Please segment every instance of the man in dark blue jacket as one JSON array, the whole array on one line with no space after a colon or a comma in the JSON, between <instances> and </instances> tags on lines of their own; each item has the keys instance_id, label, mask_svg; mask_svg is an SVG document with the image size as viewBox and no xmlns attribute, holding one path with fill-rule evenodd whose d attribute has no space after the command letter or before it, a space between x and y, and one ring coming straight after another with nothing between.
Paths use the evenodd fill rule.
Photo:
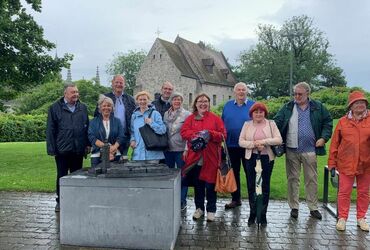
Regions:
<instances>
[{"instance_id":1,"label":"man in dark blue jacket","mask_svg":"<svg viewBox=\"0 0 370 250\"><path fill-rule=\"evenodd\" d=\"M120 145L119 150L122 155L127 155L128 147L130 136L130 127L131 117L136 107L135 101L133 97L124 92L125 88L125 80L124 76L120 75L115 75L112 80L112 92L106 93L104 95L112 99L114 104L114 116L120 120L122 127L124 131L124 142ZM98 106L94 113L94 117L99 116L99 111Z\"/></svg>"},{"instance_id":2,"label":"man in dark blue jacket","mask_svg":"<svg viewBox=\"0 0 370 250\"><path fill-rule=\"evenodd\" d=\"M168 81L165 81L162 86L161 89L161 95L158 96L152 103L155 107L157 111L161 114L162 118L164 117L164 113L169 109L171 105L169 99L170 101L170 96L171 96L174 90L174 87L172 83Z\"/></svg>"},{"instance_id":3,"label":"man in dark blue jacket","mask_svg":"<svg viewBox=\"0 0 370 250\"><path fill-rule=\"evenodd\" d=\"M65 86L64 92L64 96L50 106L48 113L46 134L47 148L47 154L55 157L57 169L56 190L57 195L55 211L59 213L59 179L64 176L77 170L82 168L83 157L88 150L89 146L87 134L89 122L87 107L79 101L79 93L77 87L73 84L69 84Z\"/></svg>"}]
</instances>

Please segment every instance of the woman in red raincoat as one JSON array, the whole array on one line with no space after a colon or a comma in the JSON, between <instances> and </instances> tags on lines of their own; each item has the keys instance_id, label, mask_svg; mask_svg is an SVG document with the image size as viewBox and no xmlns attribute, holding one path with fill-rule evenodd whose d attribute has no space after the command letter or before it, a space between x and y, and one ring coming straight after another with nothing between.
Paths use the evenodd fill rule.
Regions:
<instances>
[{"instance_id":1,"label":"woman in red raincoat","mask_svg":"<svg viewBox=\"0 0 370 250\"><path fill-rule=\"evenodd\" d=\"M369 206L370 168L370 110L367 109L368 101L362 91L354 91L349 94L348 103L349 112L339 120L333 135L330 147L330 152L328 160L328 165L329 169L336 169L339 173L338 211L338 219L336 228L339 232L345 230L350 207L353 184L355 179L357 183L357 224L360 229L364 231L369 231L369 226L366 220L366 216Z\"/></svg>"},{"instance_id":2,"label":"woman in red raincoat","mask_svg":"<svg viewBox=\"0 0 370 250\"><path fill-rule=\"evenodd\" d=\"M185 121L181 129L181 135L187 142L188 151L184 155L185 164L182 169L183 176L185 176L187 182L191 182L194 186L194 197L196 209L192 219L196 220L204 216L205 206L204 207L205 196L207 199L207 203L206 207L207 213L207 221L215 221L217 195L215 191L215 185L217 173L221 160L221 142L226 135L226 131L223 123L220 117L209 111L210 109L210 98L204 93L198 95L195 99L193 105L193 113Z\"/></svg>"}]
</instances>

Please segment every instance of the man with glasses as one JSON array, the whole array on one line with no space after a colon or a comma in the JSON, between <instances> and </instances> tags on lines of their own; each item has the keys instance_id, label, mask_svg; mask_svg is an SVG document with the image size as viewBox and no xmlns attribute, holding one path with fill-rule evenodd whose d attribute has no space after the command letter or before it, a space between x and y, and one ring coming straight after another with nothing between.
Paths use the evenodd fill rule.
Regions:
<instances>
[{"instance_id":1,"label":"man with glasses","mask_svg":"<svg viewBox=\"0 0 370 250\"><path fill-rule=\"evenodd\" d=\"M152 103L155 107L157 111L161 114L162 118L163 118L165 112L169 109L171 105L169 101L171 94L173 93L174 87L171 82L167 81L165 81L162 86L161 91L161 95L155 100Z\"/></svg>"},{"instance_id":2,"label":"man with glasses","mask_svg":"<svg viewBox=\"0 0 370 250\"><path fill-rule=\"evenodd\" d=\"M225 205L225 209L232 209L241 206L241 198L240 175L240 166L242 163L244 170L245 174L247 174L246 168L245 149L239 146L239 136L243 126L245 122L250 120L249 111L254 102L255 101L247 99L248 89L246 84L242 82L238 82L234 87L234 93L235 99L229 100L225 105L223 109L222 115L222 119L224 123L227 133L227 138L226 143L230 157L231 164L233 169L236 181L237 186L237 190L232 194L232 201Z\"/></svg>"},{"instance_id":3,"label":"man with glasses","mask_svg":"<svg viewBox=\"0 0 370 250\"><path fill-rule=\"evenodd\" d=\"M274 119L279 129L286 147L286 172L288 183L288 203L291 209L291 217L295 219L298 217L299 205L299 189L301 165L303 166L305 189L305 198L312 217L321 220L322 216L318 209L318 198L317 183L318 179L317 166L317 155L326 155L325 144L331 137L333 125L331 115L323 104L310 98L311 87L305 82L300 82L294 86L294 100L290 101L283 106L276 115Z\"/></svg>"}]
</instances>

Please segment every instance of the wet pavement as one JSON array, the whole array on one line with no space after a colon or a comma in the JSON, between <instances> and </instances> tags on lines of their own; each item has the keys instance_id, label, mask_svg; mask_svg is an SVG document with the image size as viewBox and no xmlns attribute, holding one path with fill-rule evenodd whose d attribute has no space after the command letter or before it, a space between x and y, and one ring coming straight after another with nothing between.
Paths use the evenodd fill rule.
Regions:
<instances>
[{"instance_id":1,"label":"wet pavement","mask_svg":"<svg viewBox=\"0 0 370 250\"><path fill-rule=\"evenodd\" d=\"M356 226L355 213L355 208L352 204L346 232L337 232L335 228L336 219L320 207L323 217L321 222L309 216L309 212L305 204L301 205L298 219L291 219L289 207L285 201L271 201L269 207L267 216L268 224L266 228L248 227L247 222L249 212L247 200L243 200L243 205L237 209L225 211L224 206L229 200L219 199L215 222L206 222L206 220L192 221L192 215L195 209L192 200L188 201L189 206L182 216L182 222L175 249L190 249L194 250L201 249L370 249L370 234L362 231ZM59 216L54 211L54 194L44 193L0 192L0 249L94 249L86 247L76 247L60 245L59 240Z\"/></svg>"}]
</instances>

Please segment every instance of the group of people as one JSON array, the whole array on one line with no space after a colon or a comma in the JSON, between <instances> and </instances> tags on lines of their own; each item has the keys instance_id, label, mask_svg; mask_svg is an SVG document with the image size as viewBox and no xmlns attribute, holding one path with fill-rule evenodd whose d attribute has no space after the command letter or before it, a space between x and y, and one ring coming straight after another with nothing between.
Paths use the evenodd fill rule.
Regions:
<instances>
[{"instance_id":1,"label":"group of people","mask_svg":"<svg viewBox=\"0 0 370 250\"><path fill-rule=\"evenodd\" d=\"M194 200L196 209L193 215L194 221L206 216L208 221L215 221L217 195L215 188L216 176L222 160L222 146L227 147L237 186L237 190L233 193L231 202L225 205L225 209L233 209L241 205L240 166L243 166L246 177L250 211L248 222L248 227L256 223L257 208L254 196L256 183L256 161L260 160L262 167L262 209L260 222L262 226L267 226L267 211L270 193L270 181L273 169L275 156L272 147L283 143L286 151L286 173L288 185L288 203L291 209L290 216L295 219L299 216L299 195L300 173L303 167L306 201L312 217L321 220L322 216L318 209L318 182L317 155L325 155L325 143L331 138L333 125L329 111L323 104L310 98L310 85L302 81L294 86L294 99L285 104L272 120L267 119L268 111L266 104L247 99L248 89L245 83L239 82L234 87L235 99L225 102L221 118L210 111L210 97L204 93L197 95L193 103L191 113L183 108L183 94L174 91L174 85L167 81L162 85L161 95L151 103L151 94L145 91L138 92L134 98L124 92L125 80L123 76L117 74L112 81L112 92L100 96L94 118L89 122L86 106L79 101L77 87L72 84L65 86L64 96L49 108L47 127L47 150L49 155L54 155L57 167L57 200L56 211L59 211L59 178L82 167L83 157L91 151L91 166L95 166L101 162L100 150L106 143L110 143L110 160L115 161L126 155L129 147L133 149L132 160L141 160L164 163L171 168L181 168L182 176L181 199L181 208L185 210L188 186L194 187ZM370 231L365 217L369 204L370 169L370 122L367 99L361 91L353 91L349 97L348 108L349 112L339 120L331 143L328 163L329 169L335 169L339 172L338 215L337 230L344 230L348 216L353 181L357 180L357 212L358 226L365 231ZM157 135L167 133L169 147L166 151L147 150L139 129L147 123Z\"/></svg>"}]
</instances>

